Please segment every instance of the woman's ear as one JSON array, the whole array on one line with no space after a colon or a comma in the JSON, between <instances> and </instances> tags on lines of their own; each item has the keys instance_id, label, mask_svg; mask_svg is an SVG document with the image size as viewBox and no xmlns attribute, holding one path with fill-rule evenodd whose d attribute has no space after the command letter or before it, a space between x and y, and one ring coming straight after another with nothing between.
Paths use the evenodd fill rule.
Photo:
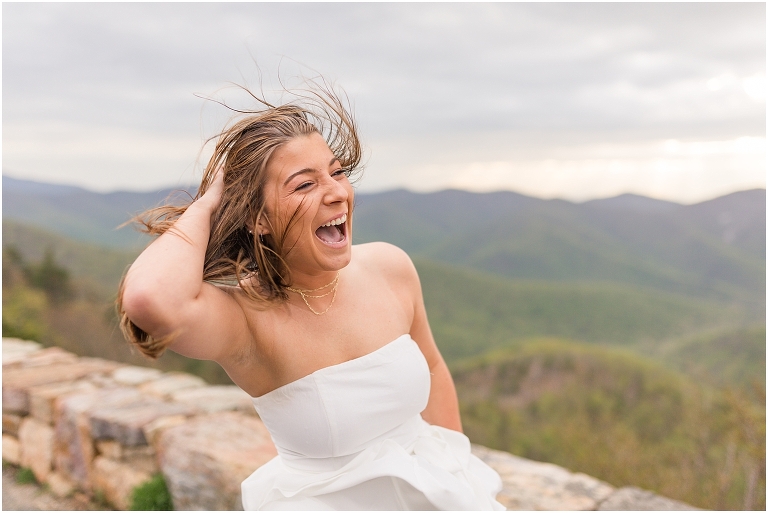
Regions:
<instances>
[{"instance_id":1,"label":"woman's ear","mask_svg":"<svg viewBox=\"0 0 768 513\"><path fill-rule=\"evenodd\" d=\"M265 235L271 233L270 224L266 217L266 215L262 213L262 214L258 216L256 222L255 226L255 230L250 227L248 228L254 231L259 235Z\"/></svg>"}]
</instances>

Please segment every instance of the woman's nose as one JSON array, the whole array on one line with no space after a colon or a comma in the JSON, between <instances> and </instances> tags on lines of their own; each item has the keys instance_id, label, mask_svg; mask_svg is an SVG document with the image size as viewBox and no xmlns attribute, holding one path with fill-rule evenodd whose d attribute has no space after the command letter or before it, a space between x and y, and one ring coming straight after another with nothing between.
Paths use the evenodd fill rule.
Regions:
<instances>
[{"instance_id":1,"label":"woman's nose","mask_svg":"<svg viewBox=\"0 0 768 513\"><path fill-rule=\"evenodd\" d=\"M329 204L339 202L347 202L349 195L347 189L342 182L329 176L326 187L326 191L324 195L324 201Z\"/></svg>"}]
</instances>

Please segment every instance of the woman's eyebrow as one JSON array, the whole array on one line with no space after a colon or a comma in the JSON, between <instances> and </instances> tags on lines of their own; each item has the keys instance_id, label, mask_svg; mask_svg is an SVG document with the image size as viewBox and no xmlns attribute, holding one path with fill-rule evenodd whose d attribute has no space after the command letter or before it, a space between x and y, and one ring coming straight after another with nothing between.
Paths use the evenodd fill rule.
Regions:
<instances>
[{"instance_id":1,"label":"woman's eyebrow","mask_svg":"<svg viewBox=\"0 0 768 513\"><path fill-rule=\"evenodd\" d=\"M286 185L295 177L301 174L306 173L310 173L315 172L315 170L310 168L306 168L292 174L285 180L284 185Z\"/></svg>"},{"instance_id":2,"label":"woman's eyebrow","mask_svg":"<svg viewBox=\"0 0 768 513\"><path fill-rule=\"evenodd\" d=\"M310 168L306 168L292 174L285 180L284 185L286 185L295 177L301 174L306 173L310 173L315 172L315 170ZM339 158L335 157L330 160L330 161L328 165L331 166L336 162L339 162Z\"/></svg>"}]
</instances>

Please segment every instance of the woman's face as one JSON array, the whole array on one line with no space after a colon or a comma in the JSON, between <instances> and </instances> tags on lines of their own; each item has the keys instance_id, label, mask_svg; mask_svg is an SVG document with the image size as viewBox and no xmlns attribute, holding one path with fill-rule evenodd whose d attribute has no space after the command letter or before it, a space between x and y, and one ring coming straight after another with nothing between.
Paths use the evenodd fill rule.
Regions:
<instances>
[{"instance_id":1,"label":"woman's face","mask_svg":"<svg viewBox=\"0 0 768 513\"><path fill-rule=\"evenodd\" d=\"M284 250L288 252L284 257L292 271L315 275L323 271L335 271L347 266L351 257L351 217L354 200L354 191L346 174L321 135L315 134L297 137L276 149L266 165L267 179L265 190L265 212L273 226L261 219L257 221L257 230L265 235L273 230L282 231L295 211L297 219L286 234Z\"/></svg>"}]
</instances>

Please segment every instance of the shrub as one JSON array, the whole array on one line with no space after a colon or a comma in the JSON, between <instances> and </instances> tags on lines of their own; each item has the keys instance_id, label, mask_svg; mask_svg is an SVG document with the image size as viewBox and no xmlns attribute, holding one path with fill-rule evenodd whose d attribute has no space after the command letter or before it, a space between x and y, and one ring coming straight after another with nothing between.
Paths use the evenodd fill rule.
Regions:
<instances>
[{"instance_id":1,"label":"shrub","mask_svg":"<svg viewBox=\"0 0 768 513\"><path fill-rule=\"evenodd\" d=\"M159 473L153 476L152 479L134 489L132 494L130 510L147 511L168 511L173 510L172 499L165 482L163 475Z\"/></svg>"},{"instance_id":2,"label":"shrub","mask_svg":"<svg viewBox=\"0 0 768 513\"><path fill-rule=\"evenodd\" d=\"M21 467L17 473L16 478L16 482L22 484L36 484L37 480L33 472L30 468L26 467Z\"/></svg>"}]
</instances>

